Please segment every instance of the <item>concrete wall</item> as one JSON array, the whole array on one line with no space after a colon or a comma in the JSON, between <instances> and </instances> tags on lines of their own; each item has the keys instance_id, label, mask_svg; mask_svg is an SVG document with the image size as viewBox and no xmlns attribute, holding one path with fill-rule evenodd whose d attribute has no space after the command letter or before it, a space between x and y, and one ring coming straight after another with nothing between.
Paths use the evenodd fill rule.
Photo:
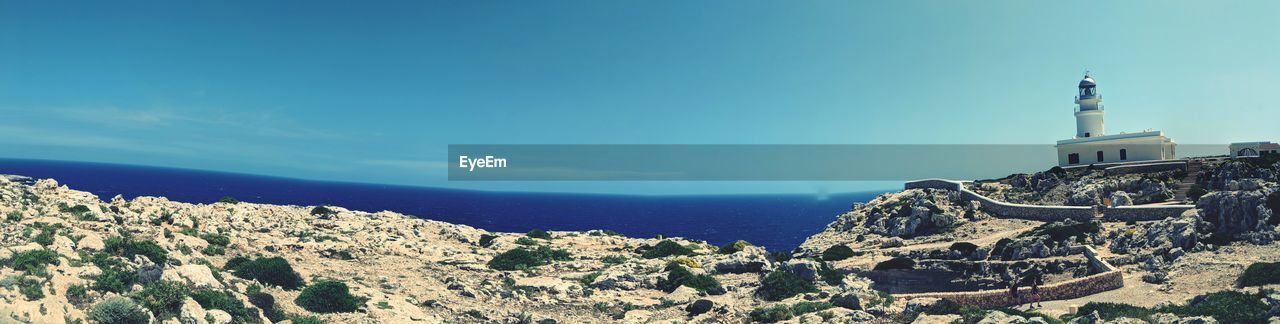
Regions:
<instances>
[{"instance_id":1,"label":"concrete wall","mask_svg":"<svg viewBox=\"0 0 1280 324\"><path fill-rule=\"evenodd\" d=\"M1146 173L1178 170L1187 171L1187 161L1174 161L1172 162L1161 162L1145 163L1121 165L1104 168L1105 175L1116 175L1138 173Z\"/></svg>"},{"instance_id":2,"label":"concrete wall","mask_svg":"<svg viewBox=\"0 0 1280 324\"><path fill-rule=\"evenodd\" d=\"M960 304L976 306L984 308L995 308L1016 306L1037 300L1042 301L1071 299L1083 297L1124 287L1122 272L1097 256L1096 250L1086 246L1084 254L1090 261L1091 266L1095 267L1100 273L1040 287L1039 292L1033 295L1031 287L1023 287L1019 289L1019 298L1012 297L1007 289L964 292L953 292L902 294L893 295L896 299L935 298L946 299Z\"/></svg>"}]
</instances>

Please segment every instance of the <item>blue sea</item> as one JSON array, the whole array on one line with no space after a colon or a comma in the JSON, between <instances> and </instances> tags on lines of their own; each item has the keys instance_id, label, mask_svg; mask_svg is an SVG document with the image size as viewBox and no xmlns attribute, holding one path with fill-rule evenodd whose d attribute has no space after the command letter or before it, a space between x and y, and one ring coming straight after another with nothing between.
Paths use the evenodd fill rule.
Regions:
<instances>
[{"instance_id":1,"label":"blue sea","mask_svg":"<svg viewBox=\"0 0 1280 324\"><path fill-rule=\"evenodd\" d=\"M808 237L820 231L838 215L848 210L851 204L870 200L882 192L839 193L822 196L791 194L765 195L689 195L665 196L500 192L309 180L184 169L40 160L0 159L0 174L14 174L40 178L53 178L74 189L91 192L105 200L120 194L129 199L139 196L162 196L175 201L198 203L214 202L225 196L256 203L304 205L329 205L370 212L388 210L423 218L459 224L500 232L524 232L534 229L575 231L607 228L633 237L676 236L722 244L740 239L777 251L793 250Z\"/></svg>"}]
</instances>

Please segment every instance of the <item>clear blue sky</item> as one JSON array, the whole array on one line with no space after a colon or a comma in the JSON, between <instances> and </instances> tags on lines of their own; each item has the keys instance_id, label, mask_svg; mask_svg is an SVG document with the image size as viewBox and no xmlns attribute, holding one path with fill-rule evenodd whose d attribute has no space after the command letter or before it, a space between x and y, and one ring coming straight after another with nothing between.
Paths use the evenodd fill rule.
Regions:
<instances>
[{"instance_id":1,"label":"clear blue sky","mask_svg":"<svg viewBox=\"0 0 1280 324\"><path fill-rule=\"evenodd\" d=\"M1092 70L1106 99L1108 132L1159 128L1181 143L1222 143L1247 140L1280 140L1280 108L1275 104L1280 83L1280 2L1130 1L1081 2L831 1L310 1L100 2L2 1L0 11L0 156L169 166L321 179L485 189L652 193L844 190L868 184L722 183L465 183L446 181L443 167L447 143L1048 143L1074 135L1071 97L1084 69Z\"/></svg>"}]
</instances>

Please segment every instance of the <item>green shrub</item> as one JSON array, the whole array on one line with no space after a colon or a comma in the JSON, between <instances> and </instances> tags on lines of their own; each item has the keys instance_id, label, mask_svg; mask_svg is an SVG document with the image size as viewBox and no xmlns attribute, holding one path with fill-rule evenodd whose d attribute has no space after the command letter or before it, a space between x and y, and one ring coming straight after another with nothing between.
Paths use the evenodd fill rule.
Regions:
<instances>
[{"instance_id":1,"label":"green shrub","mask_svg":"<svg viewBox=\"0 0 1280 324\"><path fill-rule=\"evenodd\" d=\"M305 288L302 292L295 300L295 304L309 311L319 313L353 312L365 303L366 299L350 295L348 286L344 283L332 280L320 280Z\"/></svg>"},{"instance_id":2,"label":"green shrub","mask_svg":"<svg viewBox=\"0 0 1280 324\"><path fill-rule=\"evenodd\" d=\"M1261 301L1267 296L1263 294L1256 295L1235 291L1221 291L1199 296L1191 300L1187 305L1172 308L1173 312L1181 316L1211 316L1221 323L1266 323L1268 319L1268 311L1272 308Z\"/></svg>"},{"instance_id":3,"label":"green shrub","mask_svg":"<svg viewBox=\"0 0 1280 324\"><path fill-rule=\"evenodd\" d=\"M685 267L678 264L669 264L666 268L668 273L666 278L660 278L657 284L658 288L666 292L671 292L682 286L687 286L701 292L704 292L711 295L721 295L726 292L719 282L713 276L705 274L694 274Z\"/></svg>"},{"instance_id":4,"label":"green shrub","mask_svg":"<svg viewBox=\"0 0 1280 324\"><path fill-rule=\"evenodd\" d=\"M220 255L225 255L226 251L224 247L216 245L209 245L202 249L201 253L207 256Z\"/></svg>"},{"instance_id":5,"label":"green shrub","mask_svg":"<svg viewBox=\"0 0 1280 324\"><path fill-rule=\"evenodd\" d=\"M22 220L23 216L21 212L15 210L7 213L6 214L6 221L11 222L18 222Z\"/></svg>"},{"instance_id":6,"label":"green shrub","mask_svg":"<svg viewBox=\"0 0 1280 324\"><path fill-rule=\"evenodd\" d=\"M147 324L150 319L149 315L131 299L123 297L113 297L99 303L90 311L89 316L90 322L101 323L124 324Z\"/></svg>"},{"instance_id":7,"label":"green shrub","mask_svg":"<svg viewBox=\"0 0 1280 324\"><path fill-rule=\"evenodd\" d=\"M520 237L515 240L515 244L530 246L537 245L537 242L531 238L527 237Z\"/></svg>"},{"instance_id":8,"label":"green shrub","mask_svg":"<svg viewBox=\"0 0 1280 324\"><path fill-rule=\"evenodd\" d=\"M792 254L787 252L781 251L775 251L769 253L769 257L776 262L784 262L788 261L792 259Z\"/></svg>"},{"instance_id":9,"label":"green shrub","mask_svg":"<svg viewBox=\"0 0 1280 324\"><path fill-rule=\"evenodd\" d=\"M1197 183L1193 183L1190 187L1187 194L1187 198L1192 201L1197 201L1209 192L1201 185Z\"/></svg>"},{"instance_id":10,"label":"green shrub","mask_svg":"<svg viewBox=\"0 0 1280 324\"><path fill-rule=\"evenodd\" d=\"M209 289L195 291L191 294L191 298L197 302L203 308L207 310L215 309L224 311L231 315L235 323L242 323L256 321L256 314L251 313L242 302L229 293L221 291Z\"/></svg>"},{"instance_id":11,"label":"green shrub","mask_svg":"<svg viewBox=\"0 0 1280 324\"><path fill-rule=\"evenodd\" d=\"M620 264L624 263L628 260L627 257L619 255L610 255L602 258L601 260L604 264L611 265Z\"/></svg>"},{"instance_id":12,"label":"green shrub","mask_svg":"<svg viewBox=\"0 0 1280 324\"><path fill-rule=\"evenodd\" d=\"M40 233L33 237L31 241L43 246L48 246L53 243L57 228L50 226L47 226L40 228Z\"/></svg>"},{"instance_id":13,"label":"green shrub","mask_svg":"<svg viewBox=\"0 0 1280 324\"><path fill-rule=\"evenodd\" d=\"M25 271L31 274L43 274L47 265L59 265L59 255L52 250L44 249L37 250L31 250L15 254L10 260L10 265L16 270Z\"/></svg>"},{"instance_id":14,"label":"green shrub","mask_svg":"<svg viewBox=\"0 0 1280 324\"><path fill-rule=\"evenodd\" d=\"M570 260L570 255L566 250L554 249L545 246L541 246L535 249L518 248L507 251L496 256L486 264L492 269L508 271L511 270L521 270L549 264L554 261L563 261Z\"/></svg>"},{"instance_id":15,"label":"green shrub","mask_svg":"<svg viewBox=\"0 0 1280 324\"><path fill-rule=\"evenodd\" d=\"M298 316L291 318L291 323L296 324L324 324L324 322L318 318L313 316Z\"/></svg>"},{"instance_id":16,"label":"green shrub","mask_svg":"<svg viewBox=\"0 0 1280 324\"><path fill-rule=\"evenodd\" d=\"M800 301L790 306L794 315L801 315L809 313L816 312L832 308L833 306L832 304L825 302Z\"/></svg>"},{"instance_id":17,"label":"green shrub","mask_svg":"<svg viewBox=\"0 0 1280 324\"><path fill-rule=\"evenodd\" d=\"M738 240L721 246L717 252L720 254L730 254L745 250L748 247L752 245L744 240Z\"/></svg>"},{"instance_id":18,"label":"green shrub","mask_svg":"<svg viewBox=\"0 0 1280 324\"><path fill-rule=\"evenodd\" d=\"M894 257L892 259L880 262L872 270L883 270L906 269L912 269L915 265L915 261L909 258L903 257Z\"/></svg>"},{"instance_id":19,"label":"green shrub","mask_svg":"<svg viewBox=\"0 0 1280 324\"><path fill-rule=\"evenodd\" d=\"M304 285L303 279L291 266L285 258L277 257L260 258L250 259L243 257L237 257L227 261L229 262L223 267L238 277L280 287L287 290L294 290Z\"/></svg>"},{"instance_id":20,"label":"green shrub","mask_svg":"<svg viewBox=\"0 0 1280 324\"><path fill-rule=\"evenodd\" d=\"M641 253L642 257L649 259L658 258L676 255L685 256L689 256L694 254L692 249L670 240L663 240L651 247L642 247L639 252Z\"/></svg>"},{"instance_id":21,"label":"green shrub","mask_svg":"<svg viewBox=\"0 0 1280 324\"><path fill-rule=\"evenodd\" d=\"M548 232L538 229L534 229L525 234L527 237L532 238L549 240L553 238L551 236Z\"/></svg>"},{"instance_id":22,"label":"green shrub","mask_svg":"<svg viewBox=\"0 0 1280 324\"><path fill-rule=\"evenodd\" d=\"M277 322L285 320L287 317L285 313L275 306L275 297L258 289L251 288L250 291L246 291L246 296L252 305L263 311L263 315L273 322ZM257 287L255 284L253 287Z\"/></svg>"},{"instance_id":23,"label":"green shrub","mask_svg":"<svg viewBox=\"0 0 1280 324\"><path fill-rule=\"evenodd\" d=\"M851 257L855 256L855 252L847 246L841 244L832 246L822 252L822 259L828 261L835 261L847 259Z\"/></svg>"},{"instance_id":24,"label":"green shrub","mask_svg":"<svg viewBox=\"0 0 1280 324\"><path fill-rule=\"evenodd\" d=\"M844 273L833 269L825 263L822 263L818 270L818 274L822 281L829 285L834 286L840 285L846 275Z\"/></svg>"},{"instance_id":25,"label":"green shrub","mask_svg":"<svg viewBox=\"0 0 1280 324\"><path fill-rule=\"evenodd\" d=\"M767 274L761 281L761 287L758 288L756 294L763 299L771 301L776 301L786 299L800 294L807 293L816 292L817 290L813 283L809 282L790 272L778 270Z\"/></svg>"},{"instance_id":26,"label":"green shrub","mask_svg":"<svg viewBox=\"0 0 1280 324\"><path fill-rule=\"evenodd\" d=\"M131 260L135 255L141 255L145 256L151 261L157 264L163 264L167 262L167 251L152 241L138 241L126 236L108 238L105 242L105 251Z\"/></svg>"},{"instance_id":27,"label":"green shrub","mask_svg":"<svg viewBox=\"0 0 1280 324\"><path fill-rule=\"evenodd\" d=\"M335 215L337 212L324 206L316 206L310 211L310 215L315 216L329 217Z\"/></svg>"},{"instance_id":28,"label":"green shrub","mask_svg":"<svg viewBox=\"0 0 1280 324\"><path fill-rule=\"evenodd\" d=\"M481 247L488 247L492 245L494 240L499 236L488 234L482 234L478 242Z\"/></svg>"},{"instance_id":29,"label":"green shrub","mask_svg":"<svg viewBox=\"0 0 1280 324\"><path fill-rule=\"evenodd\" d=\"M1248 266L1238 279L1238 284L1240 287L1259 286L1280 283L1280 262L1257 262ZM1272 217L1280 218L1280 216L1274 216Z\"/></svg>"},{"instance_id":30,"label":"green shrub","mask_svg":"<svg viewBox=\"0 0 1280 324\"><path fill-rule=\"evenodd\" d=\"M81 302L85 300L87 296L87 288L83 285L75 284L77 285L71 285L66 289L65 294L69 301L76 303Z\"/></svg>"},{"instance_id":31,"label":"green shrub","mask_svg":"<svg viewBox=\"0 0 1280 324\"><path fill-rule=\"evenodd\" d=\"M100 268L101 273L96 279L92 287L95 290L105 292L126 293L133 283L135 279L134 273L119 259L103 252L93 254L90 261Z\"/></svg>"},{"instance_id":32,"label":"green shrub","mask_svg":"<svg viewBox=\"0 0 1280 324\"><path fill-rule=\"evenodd\" d=\"M956 251L965 256L970 255L978 249L978 246L972 243L966 242L956 242L950 245L949 250Z\"/></svg>"},{"instance_id":33,"label":"green shrub","mask_svg":"<svg viewBox=\"0 0 1280 324\"><path fill-rule=\"evenodd\" d=\"M795 315L792 309L785 305L775 305L775 306L764 308L756 308L749 313L750 318L755 321L760 322L771 323L784 321L793 318Z\"/></svg>"},{"instance_id":34,"label":"green shrub","mask_svg":"<svg viewBox=\"0 0 1280 324\"><path fill-rule=\"evenodd\" d=\"M38 280L28 277L22 277L17 283L20 292L25 296L27 300L32 301L38 300L44 297L43 284Z\"/></svg>"},{"instance_id":35,"label":"green shrub","mask_svg":"<svg viewBox=\"0 0 1280 324\"><path fill-rule=\"evenodd\" d=\"M207 233L199 236L211 245L225 247L230 244L230 238L225 235L214 233Z\"/></svg>"},{"instance_id":36,"label":"green shrub","mask_svg":"<svg viewBox=\"0 0 1280 324\"><path fill-rule=\"evenodd\" d=\"M238 204L239 202L236 198L229 196L225 196L218 200L218 203Z\"/></svg>"},{"instance_id":37,"label":"green shrub","mask_svg":"<svg viewBox=\"0 0 1280 324\"><path fill-rule=\"evenodd\" d=\"M834 306L848 309L853 310L862 310L861 306L860 301L855 295L851 294L839 294L833 296L829 299L829 303Z\"/></svg>"},{"instance_id":38,"label":"green shrub","mask_svg":"<svg viewBox=\"0 0 1280 324\"><path fill-rule=\"evenodd\" d=\"M141 303L141 306L149 310L159 319L163 320L179 314L182 305L187 296L188 291L184 285L177 283L162 281L158 281L146 285L142 290L130 295L133 299Z\"/></svg>"}]
</instances>

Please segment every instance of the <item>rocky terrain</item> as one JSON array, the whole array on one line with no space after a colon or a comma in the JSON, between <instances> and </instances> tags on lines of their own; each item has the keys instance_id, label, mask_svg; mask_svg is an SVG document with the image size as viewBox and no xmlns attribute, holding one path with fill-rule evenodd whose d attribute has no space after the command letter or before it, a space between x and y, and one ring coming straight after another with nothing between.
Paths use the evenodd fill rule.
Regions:
<instances>
[{"instance_id":1,"label":"rocky terrain","mask_svg":"<svg viewBox=\"0 0 1280 324\"><path fill-rule=\"evenodd\" d=\"M1066 221L1044 222L993 217L949 190L915 189L889 193L853 207L794 251L767 251L742 240L721 246L678 238L629 238L609 231L497 233L389 212L361 212L334 206L285 206L247 203L228 198L213 204L180 203L157 197L101 199L51 181L0 176L0 319L0 323L580 323L616 322L639 323L839 322L846 323L1125 323L1280 322L1280 294L1270 291L1280 280L1280 257L1274 244L1280 217L1273 217L1280 201L1275 164L1236 161L1211 163L1196 177L1206 190L1197 196L1197 208L1174 218L1140 222ZM1080 252L1089 245L1123 272L1125 287L1077 299L1047 301L1040 307L981 309L935 298L899 299L889 292L1003 289L1014 271L1033 263L1042 267L1048 284L1092 274ZM1088 203L1126 193L1136 202L1167 194L1169 174L1143 174L1108 177L1092 171L1078 173L1052 170L983 183L983 192L1014 201L1047 204ZM897 281L895 275L924 281Z\"/></svg>"}]
</instances>

